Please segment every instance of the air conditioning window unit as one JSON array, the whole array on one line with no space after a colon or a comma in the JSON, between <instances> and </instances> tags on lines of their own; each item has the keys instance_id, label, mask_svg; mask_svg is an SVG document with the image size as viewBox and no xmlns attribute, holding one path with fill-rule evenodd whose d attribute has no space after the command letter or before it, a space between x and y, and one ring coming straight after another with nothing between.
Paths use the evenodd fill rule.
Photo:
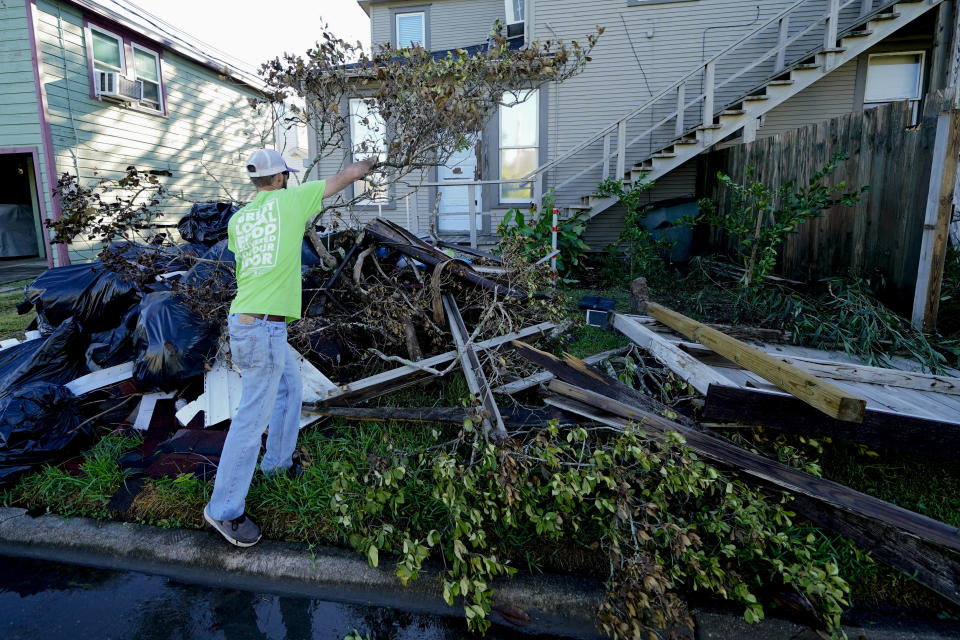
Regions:
<instances>
[{"instance_id":1,"label":"air conditioning window unit","mask_svg":"<svg viewBox=\"0 0 960 640\"><path fill-rule=\"evenodd\" d=\"M98 71L96 73L96 94L102 98L128 102L140 102L143 98L143 83L139 80L131 80L116 71Z\"/></svg>"}]
</instances>

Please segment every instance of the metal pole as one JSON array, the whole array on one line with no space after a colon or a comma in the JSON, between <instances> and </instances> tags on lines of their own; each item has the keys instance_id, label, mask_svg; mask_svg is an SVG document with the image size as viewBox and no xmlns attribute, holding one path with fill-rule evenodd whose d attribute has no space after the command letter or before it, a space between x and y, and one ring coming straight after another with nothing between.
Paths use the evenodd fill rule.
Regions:
<instances>
[{"instance_id":1,"label":"metal pole","mask_svg":"<svg viewBox=\"0 0 960 640\"><path fill-rule=\"evenodd\" d=\"M552 251L556 254L558 241L558 221L559 213L557 208L553 208L552 227ZM556 284L557 276L557 264L556 255L554 255L551 259L551 268L554 280L554 284Z\"/></svg>"},{"instance_id":2,"label":"metal pole","mask_svg":"<svg viewBox=\"0 0 960 640\"><path fill-rule=\"evenodd\" d=\"M470 240L471 248L477 248L477 232L476 217L475 213L476 205L475 199L476 185L472 183L468 185L468 206L469 218Z\"/></svg>"}]
</instances>

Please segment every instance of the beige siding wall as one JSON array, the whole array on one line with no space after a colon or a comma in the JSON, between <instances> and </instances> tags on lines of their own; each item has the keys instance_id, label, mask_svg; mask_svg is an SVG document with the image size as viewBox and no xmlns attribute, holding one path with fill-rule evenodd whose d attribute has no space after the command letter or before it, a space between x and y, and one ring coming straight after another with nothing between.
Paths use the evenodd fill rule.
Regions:
<instances>
[{"instance_id":1,"label":"beige siding wall","mask_svg":"<svg viewBox=\"0 0 960 640\"><path fill-rule=\"evenodd\" d=\"M774 135L816 122L851 112L857 109L855 95L858 58L843 65L808 88L766 114L763 126L758 129L758 136L767 136Z\"/></svg>"},{"instance_id":2,"label":"beige siding wall","mask_svg":"<svg viewBox=\"0 0 960 640\"><path fill-rule=\"evenodd\" d=\"M0 8L0 148L30 148L36 150L39 170L38 181L38 196L43 199L43 210L50 216L50 194L52 187L46 171L46 158L43 147L43 134L39 107L37 100L26 4L23 0L7 0Z\"/></svg>"},{"instance_id":3,"label":"beige siding wall","mask_svg":"<svg viewBox=\"0 0 960 640\"><path fill-rule=\"evenodd\" d=\"M379 44L390 44L393 32L392 10L414 7L429 7L429 42L431 50L443 50L483 43L493 26L495 20L505 21L505 6L503 0L435 0L428 2L417 0L404 1L371 5L371 42L374 47Z\"/></svg>"},{"instance_id":4,"label":"beige siding wall","mask_svg":"<svg viewBox=\"0 0 960 640\"><path fill-rule=\"evenodd\" d=\"M273 142L273 129L265 119L256 117L247 100L258 95L255 90L168 51L162 51L162 74L165 85L168 117L92 98L86 52L86 36L80 11L69 4L39 0L37 20L37 38L41 48L43 80L48 100L50 121L59 172L76 173L83 183L120 175L129 164L141 169L170 171L173 176L161 178L174 197L165 202L164 215L158 223L172 226L193 202L249 198L254 192L243 170L245 157L254 148ZM74 258L91 259L97 249L88 242L78 242L71 248Z\"/></svg>"}]
</instances>

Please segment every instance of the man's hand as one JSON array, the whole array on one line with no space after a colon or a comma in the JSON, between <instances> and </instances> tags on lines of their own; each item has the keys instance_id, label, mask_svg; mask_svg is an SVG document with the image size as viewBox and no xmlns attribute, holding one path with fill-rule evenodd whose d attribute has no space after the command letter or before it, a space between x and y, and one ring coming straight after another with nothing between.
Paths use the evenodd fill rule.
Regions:
<instances>
[{"instance_id":1,"label":"man's hand","mask_svg":"<svg viewBox=\"0 0 960 640\"><path fill-rule=\"evenodd\" d=\"M379 161L377 156L372 156L368 158L352 164L350 168L354 168L357 173L356 180L362 179L371 173L378 163Z\"/></svg>"},{"instance_id":2,"label":"man's hand","mask_svg":"<svg viewBox=\"0 0 960 640\"><path fill-rule=\"evenodd\" d=\"M325 197L328 197L342 190L354 182L363 178L370 174L378 163L378 156L370 156L372 157L351 164L338 173L326 179Z\"/></svg>"}]
</instances>

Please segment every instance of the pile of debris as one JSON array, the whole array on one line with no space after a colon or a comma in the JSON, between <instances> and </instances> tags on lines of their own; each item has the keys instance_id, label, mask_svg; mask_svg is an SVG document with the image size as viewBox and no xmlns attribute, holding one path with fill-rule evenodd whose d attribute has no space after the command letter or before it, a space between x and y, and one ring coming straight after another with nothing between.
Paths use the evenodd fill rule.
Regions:
<instances>
[{"instance_id":1,"label":"pile of debris","mask_svg":"<svg viewBox=\"0 0 960 640\"><path fill-rule=\"evenodd\" d=\"M97 262L50 269L27 286L20 313L36 308L37 316L24 342L6 341L0 355L0 485L43 463L59 461L87 441L97 417L124 407L118 423L128 416L136 428L147 429L159 401L177 408L178 426L225 426L239 404L240 376L230 361L224 322L235 291L234 257L228 246L226 226L236 208L228 204L198 205L178 224L183 245L115 243L102 251ZM461 362L487 436L502 439L507 431L489 389L508 371L493 350L514 340L544 334L555 328L552 320L561 316L560 299L535 293L551 281L548 267L470 249L447 248L428 242L381 218L360 230L308 235L302 244L303 319L290 325L290 343L301 365L307 402L355 403L416 382L421 376L448 373ZM318 420L317 415L303 413L302 425ZM403 375L383 371L400 363Z\"/></svg>"}]
</instances>

